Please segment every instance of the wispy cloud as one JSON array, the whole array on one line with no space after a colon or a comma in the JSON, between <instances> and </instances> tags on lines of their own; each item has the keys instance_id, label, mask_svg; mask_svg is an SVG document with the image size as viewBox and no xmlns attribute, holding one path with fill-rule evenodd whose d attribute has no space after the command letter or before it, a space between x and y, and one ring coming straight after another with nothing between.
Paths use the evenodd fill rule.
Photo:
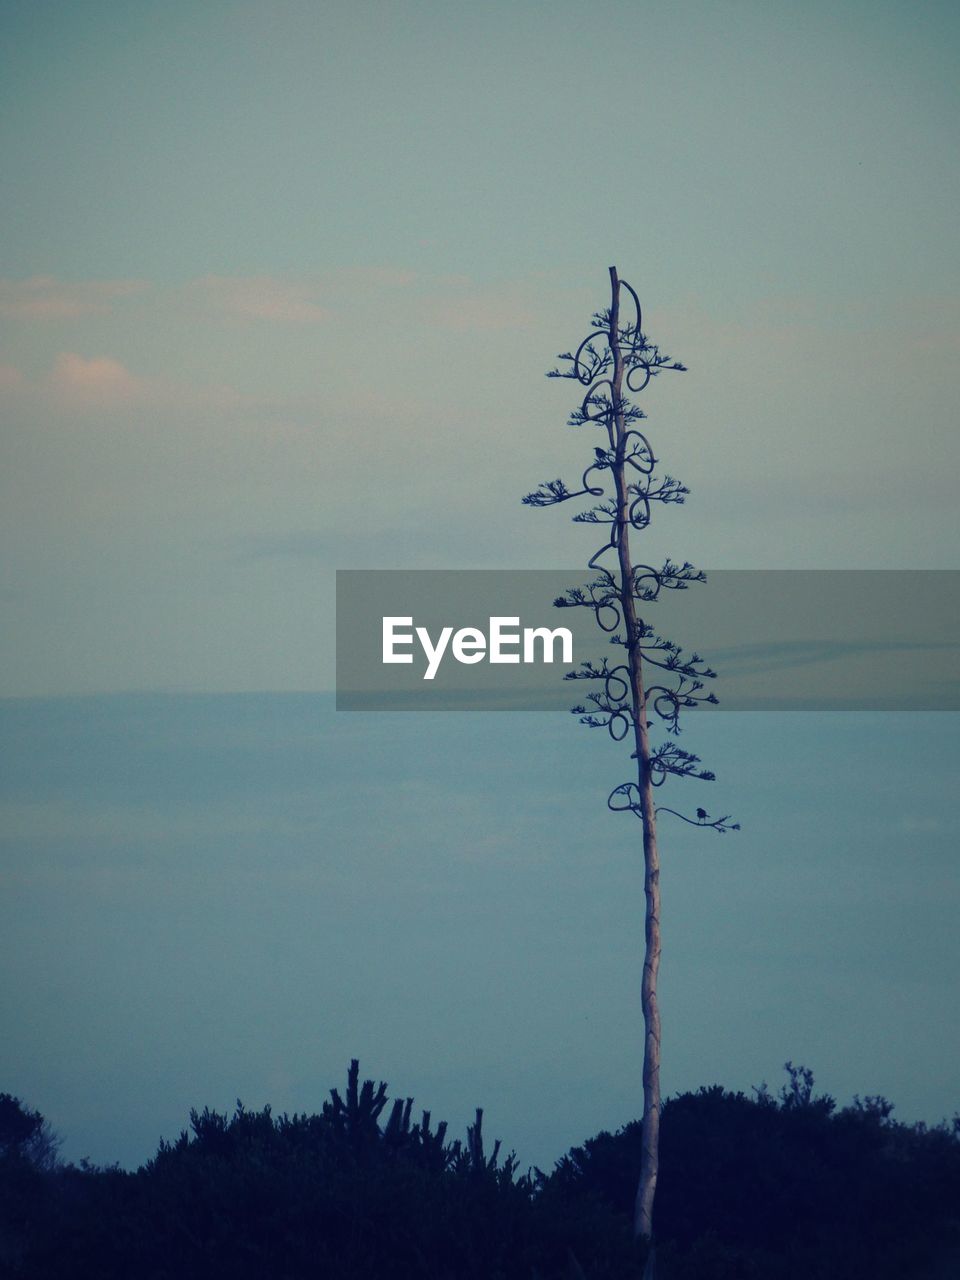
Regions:
<instances>
[{"instance_id":1,"label":"wispy cloud","mask_svg":"<svg viewBox=\"0 0 960 1280\"><path fill-rule=\"evenodd\" d=\"M10 364L4 363L0 363L0 392L7 392L19 390L23 385L25 381L22 374L18 368Z\"/></svg>"},{"instance_id":2,"label":"wispy cloud","mask_svg":"<svg viewBox=\"0 0 960 1280\"><path fill-rule=\"evenodd\" d=\"M73 351L60 351L47 370L32 378L25 376L15 365L0 363L0 399L9 405L32 406L46 413L120 412L134 408L157 408L176 413L200 410L232 414L238 411L269 409L267 403L256 397L242 394L226 383L199 384L165 375L144 375L134 371L113 355L102 353L86 355Z\"/></svg>"},{"instance_id":3,"label":"wispy cloud","mask_svg":"<svg viewBox=\"0 0 960 1280\"><path fill-rule=\"evenodd\" d=\"M899 830L905 833L914 835L940 833L948 829L948 824L941 815L935 815L912 814L902 816L897 824Z\"/></svg>"},{"instance_id":4,"label":"wispy cloud","mask_svg":"<svg viewBox=\"0 0 960 1280\"><path fill-rule=\"evenodd\" d=\"M142 297L160 314L171 309L212 322L305 326L323 324L347 307L368 305L373 295L383 305L400 291L406 296L407 316L431 327L443 327L459 333L479 333L523 329L535 323L537 314L529 290L516 280L481 284L464 275L447 274L424 278L404 266L360 265L301 276L206 274L169 287L141 279L66 281L48 274L20 280L0 279L0 317L22 322L42 320L81 320L92 315L108 315L121 300Z\"/></svg>"},{"instance_id":5,"label":"wispy cloud","mask_svg":"<svg viewBox=\"0 0 960 1280\"><path fill-rule=\"evenodd\" d=\"M512 282L504 285L478 286L465 277L448 277L435 283L440 287L421 298L420 313L426 323L451 329L457 332L486 332L526 328L534 323L535 315L531 307L529 294Z\"/></svg>"},{"instance_id":6,"label":"wispy cloud","mask_svg":"<svg viewBox=\"0 0 960 1280\"><path fill-rule=\"evenodd\" d=\"M37 275L23 279L0 279L0 316L17 321L68 320L110 313L121 300L148 294L156 307L176 305L212 319L302 325L317 324L328 320L347 292L402 289L413 284L418 277L407 268L384 265L355 267L298 277L285 277L266 274L229 276L208 274L167 289L143 279L66 281L51 275Z\"/></svg>"},{"instance_id":7,"label":"wispy cloud","mask_svg":"<svg viewBox=\"0 0 960 1280\"><path fill-rule=\"evenodd\" d=\"M301 325L321 323L330 318L331 312L317 300L318 288L309 282L285 280L270 276L231 277L208 275L189 283L184 290L185 296L206 312L240 321L261 321Z\"/></svg>"},{"instance_id":8,"label":"wispy cloud","mask_svg":"<svg viewBox=\"0 0 960 1280\"><path fill-rule=\"evenodd\" d=\"M340 268L323 276L333 281L366 287L385 288L402 288L412 285L418 278L415 272L406 268L391 266L356 266Z\"/></svg>"},{"instance_id":9,"label":"wispy cloud","mask_svg":"<svg viewBox=\"0 0 960 1280\"><path fill-rule=\"evenodd\" d=\"M712 655L729 675L750 675L782 670L842 659L857 659L876 654L955 651L958 643L953 639L936 642L864 639L849 641L827 639L784 641L739 645L713 650Z\"/></svg>"},{"instance_id":10,"label":"wispy cloud","mask_svg":"<svg viewBox=\"0 0 960 1280\"><path fill-rule=\"evenodd\" d=\"M100 407L112 405L127 405L144 398L148 390L148 384L133 374L118 360L108 356L86 358L74 352L63 352L58 357L48 379L48 385L61 403L86 407Z\"/></svg>"},{"instance_id":11,"label":"wispy cloud","mask_svg":"<svg viewBox=\"0 0 960 1280\"><path fill-rule=\"evenodd\" d=\"M147 281L136 279L97 280L70 282L52 277L39 275L20 280L0 279L0 315L19 320L58 320L108 313L117 301L143 292L150 287Z\"/></svg>"}]
</instances>

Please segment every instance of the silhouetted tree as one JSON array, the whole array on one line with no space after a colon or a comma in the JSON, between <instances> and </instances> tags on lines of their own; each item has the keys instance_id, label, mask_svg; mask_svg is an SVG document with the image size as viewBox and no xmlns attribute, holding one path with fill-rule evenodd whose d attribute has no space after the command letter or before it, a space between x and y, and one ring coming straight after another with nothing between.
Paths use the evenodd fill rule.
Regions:
<instances>
[{"instance_id":1,"label":"silhouetted tree","mask_svg":"<svg viewBox=\"0 0 960 1280\"><path fill-rule=\"evenodd\" d=\"M815 1093L810 1070L787 1063L788 1083L775 1095L762 1084L751 1097L716 1085L668 1099L663 1107L661 1188L657 1200L658 1248L671 1280L889 1280L943 1280L960 1272L960 1124L904 1125L891 1120L892 1104L874 1096L840 1109L832 1097ZM641 1125L632 1122L616 1134L600 1133L560 1161L551 1180L574 1199L592 1196L624 1216L632 1211L635 1168L641 1145Z\"/></svg>"},{"instance_id":2,"label":"silhouetted tree","mask_svg":"<svg viewBox=\"0 0 960 1280\"><path fill-rule=\"evenodd\" d=\"M587 390L569 420L571 426L597 428L603 433L578 486L570 487L561 479L546 481L522 500L531 507L546 507L579 498L598 500L572 519L605 529L605 540L587 562L598 577L585 586L574 588L555 602L559 607L591 608L599 625L625 652L624 661L587 662L566 678L591 682L595 688L574 711L587 726L605 728L616 741L632 736L637 777L616 787L607 799L611 810L632 812L641 822L645 873L645 950L641 990L644 1031L642 1144L634 1220L635 1235L652 1238L654 1197L657 1183L660 1112L660 1019L657 998L657 981L660 959L660 863L657 839L657 813L668 812L691 824L721 832L739 827L725 815L713 818L700 807L692 818L655 803L654 791L670 777L714 780L697 756L678 747L670 736L655 747L651 742L650 713L669 735L678 734L680 711L717 698L702 691L715 672L695 653L686 656L678 645L659 636L647 619L648 611L663 591L683 590L705 577L688 562L666 561L661 568L634 562L630 534L642 532L650 523L653 503L680 504L690 491L670 474L658 475L652 446L637 425L646 415L628 396L641 392L662 371L684 371L684 366L661 352L644 334L638 294L610 267L611 306L593 316L593 328L576 349L559 356L564 365L547 376L573 378Z\"/></svg>"},{"instance_id":3,"label":"silhouetted tree","mask_svg":"<svg viewBox=\"0 0 960 1280\"><path fill-rule=\"evenodd\" d=\"M360 1079L354 1062L344 1097L318 1115L274 1115L271 1110L191 1111L190 1127L135 1173L83 1163L39 1169L22 1155L31 1112L20 1104L4 1110L10 1142L0 1153L0 1275L6 1280L256 1280L275 1275L291 1280L546 1280L638 1280L650 1252L633 1238L632 1220L642 1123L598 1135L563 1157L551 1175L516 1176L515 1161L485 1150L479 1110L464 1142L444 1143L445 1126L409 1125L409 1099L391 1107L385 1091ZM960 1273L960 1122L929 1128L894 1123L889 1102L874 1097L840 1110L832 1098L815 1095L811 1072L787 1063L789 1082L776 1096L763 1085L750 1097L714 1086L669 1099L663 1107L662 1182L657 1198L658 1248L669 1280L945 1280ZM349 1128L352 1096L357 1124Z\"/></svg>"},{"instance_id":4,"label":"silhouetted tree","mask_svg":"<svg viewBox=\"0 0 960 1280\"><path fill-rule=\"evenodd\" d=\"M7 1093L0 1093L0 1158L22 1158L39 1170L48 1170L55 1167L60 1141L40 1112L25 1107L20 1099Z\"/></svg>"}]
</instances>

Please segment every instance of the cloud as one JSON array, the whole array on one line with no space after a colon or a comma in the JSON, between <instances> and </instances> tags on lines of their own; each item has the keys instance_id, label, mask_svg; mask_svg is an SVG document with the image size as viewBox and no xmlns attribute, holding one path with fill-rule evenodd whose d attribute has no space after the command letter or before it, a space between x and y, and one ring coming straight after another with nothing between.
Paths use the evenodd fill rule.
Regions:
<instances>
[{"instance_id":1,"label":"cloud","mask_svg":"<svg viewBox=\"0 0 960 1280\"><path fill-rule=\"evenodd\" d=\"M942 817L933 815L906 815L900 818L898 825L900 831L913 835L938 833L948 829L948 824Z\"/></svg>"},{"instance_id":2,"label":"cloud","mask_svg":"<svg viewBox=\"0 0 960 1280\"><path fill-rule=\"evenodd\" d=\"M529 296L514 283L503 286L476 287L465 277L448 276L438 281L443 291L423 298L421 302L421 316L426 323L460 332L486 332L528 328L535 322L535 315L529 304Z\"/></svg>"},{"instance_id":3,"label":"cloud","mask_svg":"<svg viewBox=\"0 0 960 1280\"><path fill-rule=\"evenodd\" d=\"M297 279L266 274L226 276L208 274L165 289L141 279L66 281L51 275L36 275L22 280L0 278L0 317L20 321L67 321L111 313L119 301L149 292L154 306L162 312L171 305L216 320L304 325L323 323L355 295L407 288L417 280L416 274L407 268L387 266L355 266Z\"/></svg>"},{"instance_id":4,"label":"cloud","mask_svg":"<svg viewBox=\"0 0 960 1280\"><path fill-rule=\"evenodd\" d=\"M0 362L0 399L8 405L38 409L49 418L51 412L122 411L136 407L163 410L174 415L201 412L226 415L234 421L237 414L282 415L286 406L265 398L242 393L226 382L195 383L160 374L145 375L133 372L119 359L106 353L87 357L74 351L60 351L46 371L33 378L27 377L14 365Z\"/></svg>"},{"instance_id":5,"label":"cloud","mask_svg":"<svg viewBox=\"0 0 960 1280\"><path fill-rule=\"evenodd\" d=\"M725 674L746 676L844 659L861 660L875 654L956 651L957 640L930 641L864 638L855 640L823 639L773 641L755 644L741 644L713 650L712 654L723 667Z\"/></svg>"},{"instance_id":6,"label":"cloud","mask_svg":"<svg viewBox=\"0 0 960 1280\"><path fill-rule=\"evenodd\" d=\"M292 324L313 324L323 322L330 318L330 311L315 300L316 288L308 283L283 280L269 276L231 277L208 275L186 285L186 295L196 300L202 309L240 321L261 321Z\"/></svg>"},{"instance_id":7,"label":"cloud","mask_svg":"<svg viewBox=\"0 0 960 1280\"><path fill-rule=\"evenodd\" d=\"M72 352L63 352L58 356L49 377L49 385L58 399L71 406L102 407L113 405L126 405L143 398L147 388L146 383L128 371L120 361L108 356L87 358Z\"/></svg>"},{"instance_id":8,"label":"cloud","mask_svg":"<svg viewBox=\"0 0 960 1280\"><path fill-rule=\"evenodd\" d=\"M24 384L24 379L19 369L12 365L0 362L0 392L7 392L19 390Z\"/></svg>"},{"instance_id":9,"label":"cloud","mask_svg":"<svg viewBox=\"0 0 960 1280\"><path fill-rule=\"evenodd\" d=\"M410 269L388 266L359 266L355 267L342 268L329 274L331 279L366 286L389 288L401 288L413 284L417 279L416 273Z\"/></svg>"},{"instance_id":10,"label":"cloud","mask_svg":"<svg viewBox=\"0 0 960 1280\"><path fill-rule=\"evenodd\" d=\"M17 320L50 320L69 319L92 314L107 314L117 300L140 293L150 287L146 281L135 279L99 280L72 282L63 281L51 276L34 276L23 280L0 279L0 315Z\"/></svg>"}]
</instances>

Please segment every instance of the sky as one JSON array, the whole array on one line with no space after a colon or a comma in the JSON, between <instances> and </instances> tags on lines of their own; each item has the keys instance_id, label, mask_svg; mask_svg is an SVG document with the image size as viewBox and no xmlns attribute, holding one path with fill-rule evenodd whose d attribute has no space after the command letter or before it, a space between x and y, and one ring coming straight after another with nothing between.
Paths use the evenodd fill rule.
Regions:
<instances>
[{"instance_id":1,"label":"sky","mask_svg":"<svg viewBox=\"0 0 960 1280\"><path fill-rule=\"evenodd\" d=\"M651 440L693 495L650 529L648 551L714 568L956 569L960 288L956 230L959 13L948 3L498 3L181 3L1 0L0 141L5 186L0 243L0 718L10 764L3 772L6 1002L0 1066L82 1154L136 1163L196 1105L268 1101L312 1109L357 1052L368 1068L465 1124L478 1102L505 1118L503 1137L547 1162L600 1126L629 1119L636 1095L636 924L622 906L636 863L596 864L591 824L556 837L560 885L542 848L538 813L567 803L585 824L616 762L555 717L347 717L332 710L336 568L550 568L582 562L584 530L518 502L540 480L581 470L584 441L565 428L570 387L542 378L604 304L611 262L640 292L647 331L690 370L645 392ZM958 1106L942 1051L958 954L941 914L957 905L956 820L944 797L957 761L955 717L729 716L704 727L727 802L745 826L674 885L688 955L663 977L677 1026L670 1088L724 1080L745 1088L805 1053L837 1091L888 1092L904 1116L936 1120ZM527 1130L523 1105L541 1089L597 1101ZM449 1023L461 1039L432 1070L416 1040ZM384 996L361 998L394 964L377 939L414 952ZM583 965L563 967L553 923L581 939ZM567 1011L596 1004L601 1027L585 1033ZM444 957L446 979L425 1003L422 985ZM746 919L761 924L752 952L739 945ZM180 999L188 969L198 985L189 1009ZM584 885L597 895L577 918Z\"/></svg>"},{"instance_id":2,"label":"sky","mask_svg":"<svg viewBox=\"0 0 960 1280\"><path fill-rule=\"evenodd\" d=\"M328 695L149 695L8 701L0 715L3 823L0 940L3 1086L42 1111L65 1140L64 1155L136 1166L187 1124L189 1108L273 1105L276 1111L316 1112L356 1056L363 1070L462 1134L482 1105L488 1134L544 1170L574 1143L635 1118L640 1108L642 872L635 819L606 812L606 793L630 774L626 752L554 713L335 714ZM691 726L682 737L719 776L683 798L737 816L743 830L720 837L661 816L663 1094L710 1085L780 1088L785 1060L810 1066L821 1089L848 1105L854 1094L887 1096L900 1120L936 1122L957 1112L957 812L952 798L960 733L955 713L725 713Z\"/></svg>"}]
</instances>

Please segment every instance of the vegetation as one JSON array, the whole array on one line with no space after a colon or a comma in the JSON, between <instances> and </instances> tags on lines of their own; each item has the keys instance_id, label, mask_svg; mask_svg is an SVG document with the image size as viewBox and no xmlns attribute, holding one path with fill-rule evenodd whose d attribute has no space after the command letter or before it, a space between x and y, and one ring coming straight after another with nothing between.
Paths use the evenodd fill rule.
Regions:
<instances>
[{"instance_id":1,"label":"vegetation","mask_svg":"<svg viewBox=\"0 0 960 1280\"><path fill-rule=\"evenodd\" d=\"M644 867L645 914L641 1004L644 1026L642 1141L638 1150L638 1180L634 1213L634 1236L653 1239L653 1212L659 1168L661 1026L657 990L661 951L659 813L722 833L740 828L725 814L714 819L701 807L693 818L655 801L655 790L671 779L713 781L716 775L702 767L699 757L677 746L681 712L717 698L703 689L716 674L697 653L685 655L680 646L656 633L648 613L663 593L687 590L690 584L705 581L705 574L686 561L681 566L668 559L661 568L635 561L631 537L648 529L655 504L682 505L690 490L670 474L657 474L658 459L639 424L647 415L629 396L640 393L664 371L684 372L685 366L664 353L644 333L639 296L612 265L610 269L611 305L593 316L591 330L575 350L559 355L561 366L547 376L573 379L584 394L567 421L572 428L600 430L600 440L576 488L559 478L544 482L521 501L536 509L585 498L593 504L573 516L574 521L603 531L604 540L586 562L597 578L555 600L557 607L591 609L602 634L623 650L622 659L585 662L565 678L588 682L586 699L572 709L583 725L605 729L615 741L631 740L636 777L615 787L606 801L611 811L632 813L640 820ZM650 731L655 724L666 731L666 739L655 746ZM654 1271L652 1250L648 1276Z\"/></svg>"},{"instance_id":2,"label":"vegetation","mask_svg":"<svg viewBox=\"0 0 960 1280\"><path fill-rule=\"evenodd\" d=\"M455 1280L638 1280L644 1269L646 1244L633 1239L632 1216L641 1125L635 1121L615 1134L602 1133L564 1156L552 1173L519 1173L515 1158L485 1151L480 1111L463 1140L447 1141L446 1124L433 1125L427 1111L413 1124L411 1099L389 1101L385 1085L362 1084L354 1061L344 1096L335 1089L319 1115L274 1116L271 1111L191 1112L190 1128L136 1172L59 1163L35 1144L44 1120L8 1094L0 1095L0 1275L35 1280L99 1277L129 1280L326 1277L330 1280ZM763 1086L751 1097L715 1086L672 1098L663 1107L658 1219L658 1272L662 1280L860 1280L943 1280L960 1273L960 1119L934 1128L896 1123L885 1100L871 1097L840 1110L830 1097L815 1096L810 1072L788 1064L788 1084L775 1096Z\"/></svg>"}]
</instances>

